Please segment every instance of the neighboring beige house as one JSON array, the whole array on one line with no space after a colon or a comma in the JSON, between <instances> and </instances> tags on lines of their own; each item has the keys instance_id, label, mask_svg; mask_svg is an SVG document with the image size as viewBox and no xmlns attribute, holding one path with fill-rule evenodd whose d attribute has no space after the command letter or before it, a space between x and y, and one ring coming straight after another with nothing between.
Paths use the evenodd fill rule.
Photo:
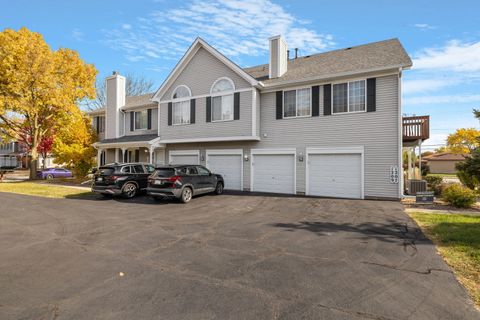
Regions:
<instances>
[{"instance_id":1,"label":"neighboring beige house","mask_svg":"<svg viewBox=\"0 0 480 320\"><path fill-rule=\"evenodd\" d=\"M456 168L456 164L465 160L465 156L460 154L446 153L439 153L435 154L422 158L427 161L427 163L430 169L430 173L436 173L453 174L457 172Z\"/></svg>"},{"instance_id":2,"label":"neighboring beige house","mask_svg":"<svg viewBox=\"0 0 480 320\"><path fill-rule=\"evenodd\" d=\"M145 161L159 165L168 164L201 164L225 177L226 189L349 198L380 198L397 199L402 197L401 151L402 147L401 73L412 66L411 60L398 40L393 39L306 56L289 58L287 44L281 35L269 39L270 56L269 63L243 69L200 38L196 39L155 93L136 97L125 97L125 78L116 73L106 79L107 100L105 108L92 112L93 122L101 137L100 141L94 144L98 151L98 163Z\"/></svg>"}]
</instances>

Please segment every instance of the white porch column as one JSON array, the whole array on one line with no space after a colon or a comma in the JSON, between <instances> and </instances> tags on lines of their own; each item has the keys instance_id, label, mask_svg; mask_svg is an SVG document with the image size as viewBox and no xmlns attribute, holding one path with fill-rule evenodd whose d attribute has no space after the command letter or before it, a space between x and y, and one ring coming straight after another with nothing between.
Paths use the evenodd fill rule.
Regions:
<instances>
[{"instance_id":1,"label":"white porch column","mask_svg":"<svg viewBox=\"0 0 480 320\"><path fill-rule=\"evenodd\" d=\"M408 179L412 179L412 149L410 146L408 149L408 171L407 177Z\"/></svg>"},{"instance_id":2,"label":"white porch column","mask_svg":"<svg viewBox=\"0 0 480 320\"><path fill-rule=\"evenodd\" d=\"M100 148L98 148L97 151L97 166L100 167L101 165L101 155L103 150Z\"/></svg>"},{"instance_id":3,"label":"white porch column","mask_svg":"<svg viewBox=\"0 0 480 320\"><path fill-rule=\"evenodd\" d=\"M420 138L418 141L419 151L419 155L418 159L419 163L419 167L420 179L422 178L422 162L421 164L422 157L421 152L422 154L421 144L422 146L422 141Z\"/></svg>"},{"instance_id":4,"label":"white porch column","mask_svg":"<svg viewBox=\"0 0 480 320\"><path fill-rule=\"evenodd\" d=\"M119 163L120 162L119 159L119 149L117 148L115 148L115 162Z\"/></svg>"},{"instance_id":5,"label":"white porch column","mask_svg":"<svg viewBox=\"0 0 480 320\"><path fill-rule=\"evenodd\" d=\"M121 151L122 158L120 162L123 163L125 162L125 153L127 149L123 147L122 146Z\"/></svg>"},{"instance_id":6,"label":"white porch column","mask_svg":"<svg viewBox=\"0 0 480 320\"><path fill-rule=\"evenodd\" d=\"M149 160L150 164L153 164L153 157L154 149L156 149L152 146L150 146L149 149Z\"/></svg>"}]
</instances>

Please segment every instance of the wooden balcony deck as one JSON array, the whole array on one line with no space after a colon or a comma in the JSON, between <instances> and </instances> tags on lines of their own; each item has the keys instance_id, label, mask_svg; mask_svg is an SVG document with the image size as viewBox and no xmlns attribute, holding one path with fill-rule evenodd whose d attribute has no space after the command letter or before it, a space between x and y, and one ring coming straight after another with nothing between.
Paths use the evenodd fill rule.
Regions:
<instances>
[{"instance_id":1,"label":"wooden balcony deck","mask_svg":"<svg viewBox=\"0 0 480 320\"><path fill-rule=\"evenodd\" d=\"M429 138L429 116L412 116L408 117L402 117L403 142L411 142L421 140L423 141Z\"/></svg>"}]
</instances>

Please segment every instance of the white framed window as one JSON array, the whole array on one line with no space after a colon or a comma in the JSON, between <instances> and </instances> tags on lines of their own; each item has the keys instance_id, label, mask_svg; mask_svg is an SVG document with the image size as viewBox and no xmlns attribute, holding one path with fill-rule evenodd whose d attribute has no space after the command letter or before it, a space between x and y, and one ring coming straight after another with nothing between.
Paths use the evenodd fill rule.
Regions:
<instances>
[{"instance_id":1,"label":"white framed window","mask_svg":"<svg viewBox=\"0 0 480 320\"><path fill-rule=\"evenodd\" d=\"M172 95L173 102L172 103L172 125L179 125L190 124L190 103L191 91L188 87L184 85L179 85L181 86L176 87Z\"/></svg>"},{"instance_id":2,"label":"white framed window","mask_svg":"<svg viewBox=\"0 0 480 320\"><path fill-rule=\"evenodd\" d=\"M235 88L233 81L230 78L223 77L216 80L212 86L211 90L212 98L212 119L211 117L212 122L225 121L229 121L234 119L234 100L233 95Z\"/></svg>"},{"instance_id":3,"label":"white framed window","mask_svg":"<svg viewBox=\"0 0 480 320\"><path fill-rule=\"evenodd\" d=\"M104 133L105 129L105 116L97 116L93 118L93 129L98 133Z\"/></svg>"},{"instance_id":4,"label":"white framed window","mask_svg":"<svg viewBox=\"0 0 480 320\"><path fill-rule=\"evenodd\" d=\"M362 112L366 111L366 80L360 80L343 83L332 84L332 113L335 114L339 113L358 112Z\"/></svg>"},{"instance_id":5,"label":"white framed window","mask_svg":"<svg viewBox=\"0 0 480 320\"><path fill-rule=\"evenodd\" d=\"M134 130L146 130L148 125L148 111L146 110L143 110L139 111L135 111L134 114Z\"/></svg>"},{"instance_id":6,"label":"white framed window","mask_svg":"<svg viewBox=\"0 0 480 320\"><path fill-rule=\"evenodd\" d=\"M306 117L311 116L311 88L303 88L301 89L289 90L283 92L284 105L283 114L283 118Z\"/></svg>"}]
</instances>

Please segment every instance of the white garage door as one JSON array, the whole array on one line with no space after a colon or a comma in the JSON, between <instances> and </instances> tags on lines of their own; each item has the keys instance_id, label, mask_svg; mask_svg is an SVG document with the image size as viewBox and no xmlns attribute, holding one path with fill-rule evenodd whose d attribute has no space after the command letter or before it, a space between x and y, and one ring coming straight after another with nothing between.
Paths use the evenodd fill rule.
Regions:
<instances>
[{"instance_id":1,"label":"white garage door","mask_svg":"<svg viewBox=\"0 0 480 320\"><path fill-rule=\"evenodd\" d=\"M309 154L308 159L308 176L307 176L309 188L308 193L310 195L346 198L362 198L362 181L361 154Z\"/></svg>"},{"instance_id":2,"label":"white garage door","mask_svg":"<svg viewBox=\"0 0 480 320\"><path fill-rule=\"evenodd\" d=\"M225 189L234 190L242 190L242 154L235 155L229 154L209 154L207 158L207 165L208 169L217 174L221 174L223 176L225 184Z\"/></svg>"},{"instance_id":3,"label":"white garage door","mask_svg":"<svg viewBox=\"0 0 480 320\"><path fill-rule=\"evenodd\" d=\"M170 154L170 164L199 164L199 158L198 154Z\"/></svg>"},{"instance_id":4,"label":"white garage door","mask_svg":"<svg viewBox=\"0 0 480 320\"><path fill-rule=\"evenodd\" d=\"M253 157L252 167L253 173L252 172L253 180L253 191L294 194L296 192L295 187L295 158L293 154L255 154Z\"/></svg>"}]
</instances>

